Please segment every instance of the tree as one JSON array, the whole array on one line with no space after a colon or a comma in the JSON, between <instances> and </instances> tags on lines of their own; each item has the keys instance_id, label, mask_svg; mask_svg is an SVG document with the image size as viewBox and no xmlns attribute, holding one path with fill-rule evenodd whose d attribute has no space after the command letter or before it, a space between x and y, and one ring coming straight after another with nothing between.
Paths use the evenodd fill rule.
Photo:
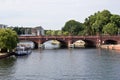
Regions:
<instances>
[{"instance_id":1,"label":"tree","mask_svg":"<svg viewBox=\"0 0 120 80\"><path fill-rule=\"evenodd\" d=\"M54 30L52 30L51 33L51 35L56 35L56 31Z\"/></svg>"},{"instance_id":2,"label":"tree","mask_svg":"<svg viewBox=\"0 0 120 80\"><path fill-rule=\"evenodd\" d=\"M88 30L86 30L87 33L85 34L91 35L95 35L103 33L102 32L103 26L109 23L110 21L111 14L108 10L104 10L100 12L101 11L99 11L93 15L92 15L85 19L84 25L85 25Z\"/></svg>"},{"instance_id":3,"label":"tree","mask_svg":"<svg viewBox=\"0 0 120 80\"><path fill-rule=\"evenodd\" d=\"M62 31L61 30L57 30L57 35L62 35Z\"/></svg>"},{"instance_id":4,"label":"tree","mask_svg":"<svg viewBox=\"0 0 120 80\"><path fill-rule=\"evenodd\" d=\"M14 49L17 45L18 40L18 36L17 36L16 32L10 29L0 29L0 49L3 50L7 50L12 51L12 49Z\"/></svg>"},{"instance_id":5,"label":"tree","mask_svg":"<svg viewBox=\"0 0 120 80\"><path fill-rule=\"evenodd\" d=\"M51 32L53 31L49 30L45 30L45 35L48 35L46 36L51 35Z\"/></svg>"},{"instance_id":6,"label":"tree","mask_svg":"<svg viewBox=\"0 0 120 80\"><path fill-rule=\"evenodd\" d=\"M13 30L17 32L16 33L19 35L24 34L27 32L27 34L30 34L31 33L31 29L30 28L18 27L14 27Z\"/></svg>"},{"instance_id":7,"label":"tree","mask_svg":"<svg viewBox=\"0 0 120 80\"><path fill-rule=\"evenodd\" d=\"M120 29L120 16L118 15L112 15L110 19L112 23L116 24L118 28L119 27Z\"/></svg>"},{"instance_id":8,"label":"tree","mask_svg":"<svg viewBox=\"0 0 120 80\"><path fill-rule=\"evenodd\" d=\"M62 35L67 36L69 35L69 32L65 31L62 33Z\"/></svg>"},{"instance_id":9,"label":"tree","mask_svg":"<svg viewBox=\"0 0 120 80\"><path fill-rule=\"evenodd\" d=\"M74 20L70 20L68 21L67 21L62 29L63 32L67 32L66 31L70 33L68 34L74 35L78 35L80 31L84 30L83 29L83 27L82 23L79 22Z\"/></svg>"},{"instance_id":10,"label":"tree","mask_svg":"<svg viewBox=\"0 0 120 80\"><path fill-rule=\"evenodd\" d=\"M113 23L109 23L103 27L103 33L106 34L113 35L117 34L118 30L117 26Z\"/></svg>"}]
</instances>

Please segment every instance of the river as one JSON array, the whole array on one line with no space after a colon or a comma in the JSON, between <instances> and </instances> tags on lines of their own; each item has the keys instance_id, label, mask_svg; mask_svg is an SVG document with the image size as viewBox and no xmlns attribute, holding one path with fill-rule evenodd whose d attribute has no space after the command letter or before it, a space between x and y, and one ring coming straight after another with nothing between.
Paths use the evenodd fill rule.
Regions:
<instances>
[{"instance_id":1,"label":"river","mask_svg":"<svg viewBox=\"0 0 120 80\"><path fill-rule=\"evenodd\" d=\"M120 80L120 52L111 51L98 49L48 49L44 50L36 49L38 50L33 50L33 52L29 55L28 56L14 57L9 58L0 60L0 80Z\"/></svg>"}]
</instances>

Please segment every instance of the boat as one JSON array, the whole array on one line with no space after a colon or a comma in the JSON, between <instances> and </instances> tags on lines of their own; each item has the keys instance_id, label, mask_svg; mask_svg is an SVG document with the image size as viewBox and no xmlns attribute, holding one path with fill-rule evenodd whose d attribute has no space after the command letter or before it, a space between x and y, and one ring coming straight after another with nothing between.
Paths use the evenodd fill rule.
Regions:
<instances>
[{"instance_id":1,"label":"boat","mask_svg":"<svg viewBox=\"0 0 120 80\"><path fill-rule=\"evenodd\" d=\"M15 55L18 56L28 55L28 54L32 53L32 51L31 47L25 46L26 45L22 46L17 46L15 51Z\"/></svg>"}]
</instances>

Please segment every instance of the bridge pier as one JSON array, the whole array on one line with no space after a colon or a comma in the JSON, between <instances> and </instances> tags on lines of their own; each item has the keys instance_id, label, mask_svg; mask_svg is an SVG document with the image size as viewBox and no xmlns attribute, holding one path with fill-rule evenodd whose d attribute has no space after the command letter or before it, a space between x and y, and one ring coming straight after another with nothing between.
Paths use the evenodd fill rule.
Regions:
<instances>
[{"instance_id":1,"label":"bridge pier","mask_svg":"<svg viewBox=\"0 0 120 80\"><path fill-rule=\"evenodd\" d=\"M102 42L101 41L99 38L96 43L96 47L99 47L97 48L101 47Z\"/></svg>"},{"instance_id":2,"label":"bridge pier","mask_svg":"<svg viewBox=\"0 0 120 80\"><path fill-rule=\"evenodd\" d=\"M68 48L74 48L74 45L73 45L71 40L68 40L68 46L67 44Z\"/></svg>"},{"instance_id":3,"label":"bridge pier","mask_svg":"<svg viewBox=\"0 0 120 80\"><path fill-rule=\"evenodd\" d=\"M38 44L38 48L44 48L44 45L42 44Z\"/></svg>"},{"instance_id":4,"label":"bridge pier","mask_svg":"<svg viewBox=\"0 0 120 80\"><path fill-rule=\"evenodd\" d=\"M38 48L44 48L44 45L43 45L41 40L39 40L38 44Z\"/></svg>"},{"instance_id":5,"label":"bridge pier","mask_svg":"<svg viewBox=\"0 0 120 80\"><path fill-rule=\"evenodd\" d=\"M118 41L117 44L120 44L120 41Z\"/></svg>"}]
</instances>

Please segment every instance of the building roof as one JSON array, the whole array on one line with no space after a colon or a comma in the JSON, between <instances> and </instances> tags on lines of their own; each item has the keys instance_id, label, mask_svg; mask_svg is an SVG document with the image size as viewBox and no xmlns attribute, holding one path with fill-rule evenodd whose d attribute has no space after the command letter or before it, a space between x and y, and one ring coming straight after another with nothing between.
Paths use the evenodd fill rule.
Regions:
<instances>
[{"instance_id":1,"label":"building roof","mask_svg":"<svg viewBox=\"0 0 120 80\"><path fill-rule=\"evenodd\" d=\"M38 27L34 27L37 29L43 29L42 26L36 26Z\"/></svg>"}]
</instances>

